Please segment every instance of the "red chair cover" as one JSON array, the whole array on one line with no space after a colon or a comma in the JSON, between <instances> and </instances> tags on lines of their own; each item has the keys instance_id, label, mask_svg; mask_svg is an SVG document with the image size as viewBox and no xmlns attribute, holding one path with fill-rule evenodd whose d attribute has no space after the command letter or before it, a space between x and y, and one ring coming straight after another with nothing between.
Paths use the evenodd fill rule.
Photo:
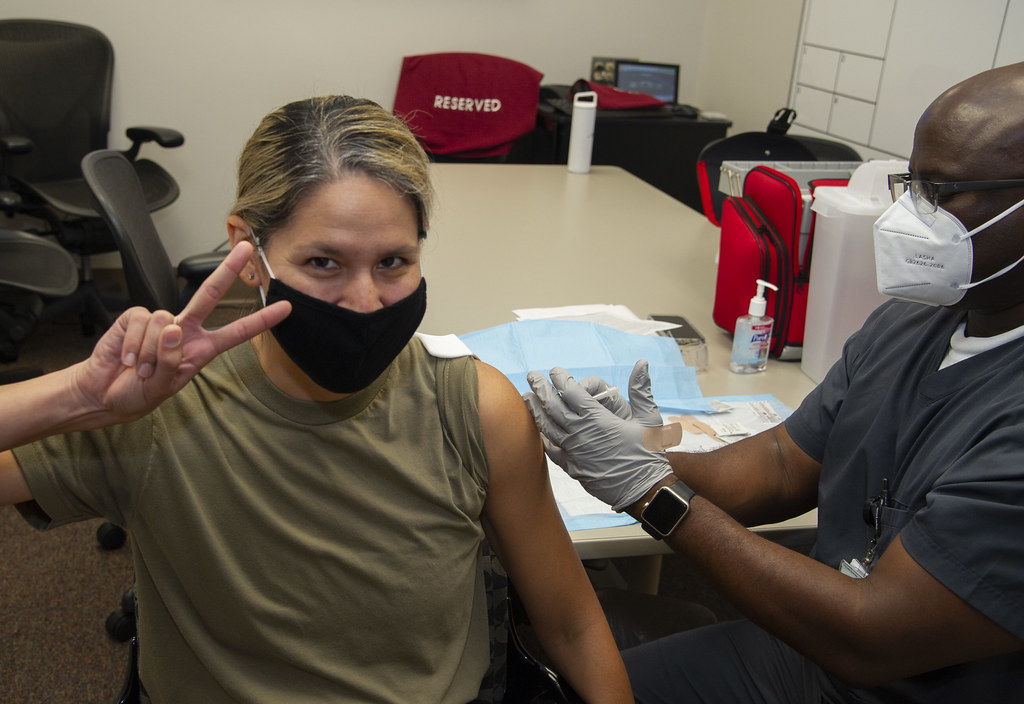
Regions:
<instances>
[{"instance_id":1,"label":"red chair cover","mask_svg":"<svg viewBox=\"0 0 1024 704\"><path fill-rule=\"evenodd\" d=\"M543 74L520 62L496 56L472 53L440 53L404 57L394 104L394 113L408 124L428 152L476 158L503 155L509 153L513 141L532 130L535 124L540 84Z\"/></svg>"}]
</instances>

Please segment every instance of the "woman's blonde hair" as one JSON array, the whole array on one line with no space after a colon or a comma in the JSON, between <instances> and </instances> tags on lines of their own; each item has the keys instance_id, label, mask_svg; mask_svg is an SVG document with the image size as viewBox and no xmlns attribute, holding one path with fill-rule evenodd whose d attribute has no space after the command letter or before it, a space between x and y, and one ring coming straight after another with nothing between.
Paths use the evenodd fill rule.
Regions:
<instances>
[{"instance_id":1,"label":"woman's blonde hair","mask_svg":"<svg viewBox=\"0 0 1024 704\"><path fill-rule=\"evenodd\" d=\"M429 175L429 158L403 122L372 101L344 96L324 96L293 102L274 111L263 119L247 142L240 156L236 201L231 212L246 221L263 243L288 221L301 202L319 186L337 181L348 173L358 172L381 180L412 202L418 216L420 240L426 235L433 196Z\"/></svg>"}]
</instances>

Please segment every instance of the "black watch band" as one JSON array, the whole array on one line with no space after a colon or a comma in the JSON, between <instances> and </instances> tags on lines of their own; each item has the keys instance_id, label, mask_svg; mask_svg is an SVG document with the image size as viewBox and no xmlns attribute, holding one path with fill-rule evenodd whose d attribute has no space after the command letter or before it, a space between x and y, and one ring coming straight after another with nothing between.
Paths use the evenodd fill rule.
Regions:
<instances>
[{"instance_id":1,"label":"black watch band","mask_svg":"<svg viewBox=\"0 0 1024 704\"><path fill-rule=\"evenodd\" d=\"M640 521L643 529L656 539L661 540L671 535L678 527L688 513L690 501L695 494L687 485L680 481L676 481L672 484L659 488L653 497L642 509L640 513Z\"/></svg>"}]
</instances>

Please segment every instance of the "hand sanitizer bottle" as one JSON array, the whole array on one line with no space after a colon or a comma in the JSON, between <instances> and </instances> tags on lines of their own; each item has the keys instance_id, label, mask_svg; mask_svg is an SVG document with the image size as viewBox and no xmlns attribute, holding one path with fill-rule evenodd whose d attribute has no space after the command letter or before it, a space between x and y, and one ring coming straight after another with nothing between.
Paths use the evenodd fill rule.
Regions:
<instances>
[{"instance_id":1,"label":"hand sanitizer bottle","mask_svg":"<svg viewBox=\"0 0 1024 704\"><path fill-rule=\"evenodd\" d=\"M765 287L778 291L776 286L758 278L756 295L750 299L748 314L739 317L736 322L730 364L730 370L735 373L754 373L763 371L766 367L774 319L765 315L766 309Z\"/></svg>"}]
</instances>

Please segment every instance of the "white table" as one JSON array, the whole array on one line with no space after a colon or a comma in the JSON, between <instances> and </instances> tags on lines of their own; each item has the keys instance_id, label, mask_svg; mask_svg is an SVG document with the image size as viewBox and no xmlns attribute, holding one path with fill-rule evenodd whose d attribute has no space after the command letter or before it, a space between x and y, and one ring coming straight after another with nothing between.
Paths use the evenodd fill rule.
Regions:
<instances>
[{"instance_id":1,"label":"white table","mask_svg":"<svg viewBox=\"0 0 1024 704\"><path fill-rule=\"evenodd\" d=\"M765 373L738 376L727 370L732 338L714 325L711 314L715 282L718 229L697 212L616 166L596 166L586 175L570 174L564 165L438 164L432 166L438 204L423 251L423 270L428 283L428 308L420 331L432 334L463 333L512 322L514 309L596 303L624 304L642 317L653 314L679 314L688 318L707 338L709 366L697 376L704 395L772 394L793 409L815 385L801 370L799 363L770 360ZM668 550L635 526L572 532L573 541L582 558L648 555ZM755 528L779 539L802 539L815 528L815 512L781 524Z\"/></svg>"}]
</instances>

